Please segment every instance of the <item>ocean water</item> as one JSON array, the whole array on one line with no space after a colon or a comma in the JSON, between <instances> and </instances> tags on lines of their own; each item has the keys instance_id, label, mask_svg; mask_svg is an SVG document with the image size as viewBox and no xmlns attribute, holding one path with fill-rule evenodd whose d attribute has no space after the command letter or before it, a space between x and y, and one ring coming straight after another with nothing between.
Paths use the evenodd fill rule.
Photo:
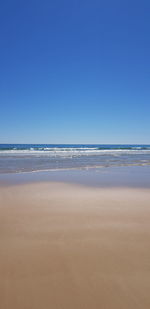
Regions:
<instances>
[{"instance_id":1,"label":"ocean water","mask_svg":"<svg viewBox=\"0 0 150 309\"><path fill-rule=\"evenodd\" d=\"M85 145L87 144L77 145L73 144L65 145L38 144L0 144L0 173L16 173L25 172L48 171L62 170L73 169L79 169L102 168L106 167L129 166L143 166L150 165L150 145Z\"/></svg>"}]
</instances>

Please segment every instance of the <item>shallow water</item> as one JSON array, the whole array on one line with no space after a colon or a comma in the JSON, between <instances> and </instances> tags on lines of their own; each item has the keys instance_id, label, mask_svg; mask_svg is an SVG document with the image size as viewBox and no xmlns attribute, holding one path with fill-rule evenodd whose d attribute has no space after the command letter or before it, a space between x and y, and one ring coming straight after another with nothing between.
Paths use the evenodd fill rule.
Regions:
<instances>
[{"instance_id":1,"label":"shallow water","mask_svg":"<svg viewBox=\"0 0 150 309\"><path fill-rule=\"evenodd\" d=\"M61 182L77 184L89 186L100 187L122 187L139 188L143 188L150 189L150 166L124 166L122 167L109 167L84 169L66 170L57 170L45 172L32 172L22 173L0 174L0 186L28 183L37 182L45 182L49 181L56 182Z\"/></svg>"}]
</instances>

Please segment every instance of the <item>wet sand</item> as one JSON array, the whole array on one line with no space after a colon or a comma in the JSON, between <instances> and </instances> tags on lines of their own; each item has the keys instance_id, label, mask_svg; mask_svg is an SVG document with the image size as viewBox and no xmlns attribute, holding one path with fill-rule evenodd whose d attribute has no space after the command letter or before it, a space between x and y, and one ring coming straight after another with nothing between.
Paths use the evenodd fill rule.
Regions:
<instances>
[{"instance_id":1,"label":"wet sand","mask_svg":"<svg viewBox=\"0 0 150 309\"><path fill-rule=\"evenodd\" d=\"M150 189L106 188L96 188L58 183L35 183L4 187L0 187L0 308L5 309L84 309L128 309L133 308L150 309L150 304L150 221Z\"/></svg>"}]
</instances>

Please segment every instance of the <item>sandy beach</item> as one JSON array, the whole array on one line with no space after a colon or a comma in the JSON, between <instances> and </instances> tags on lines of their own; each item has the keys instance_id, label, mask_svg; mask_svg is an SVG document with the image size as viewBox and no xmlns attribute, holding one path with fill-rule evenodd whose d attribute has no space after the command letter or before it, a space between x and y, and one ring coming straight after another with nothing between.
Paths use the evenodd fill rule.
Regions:
<instances>
[{"instance_id":1,"label":"sandy beach","mask_svg":"<svg viewBox=\"0 0 150 309\"><path fill-rule=\"evenodd\" d=\"M149 291L150 281L150 189L109 188L93 188L62 183L35 183L11 186L4 186L0 188L0 308L5 309L94 309L139 309L150 309L150 295Z\"/></svg>"}]
</instances>

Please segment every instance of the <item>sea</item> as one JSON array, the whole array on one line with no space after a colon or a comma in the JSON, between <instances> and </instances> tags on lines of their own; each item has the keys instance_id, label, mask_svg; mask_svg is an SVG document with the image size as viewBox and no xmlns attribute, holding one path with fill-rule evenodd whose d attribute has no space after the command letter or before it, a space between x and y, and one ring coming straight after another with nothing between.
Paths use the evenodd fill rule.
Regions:
<instances>
[{"instance_id":1,"label":"sea","mask_svg":"<svg viewBox=\"0 0 150 309\"><path fill-rule=\"evenodd\" d=\"M118 145L96 144L91 145L87 144L19 144L0 144L0 173L3 174L34 172L44 171L73 170L85 169L85 170L93 168L97 169L111 167L136 166L150 166L150 145L138 145L132 144L128 145L116 144Z\"/></svg>"}]
</instances>

